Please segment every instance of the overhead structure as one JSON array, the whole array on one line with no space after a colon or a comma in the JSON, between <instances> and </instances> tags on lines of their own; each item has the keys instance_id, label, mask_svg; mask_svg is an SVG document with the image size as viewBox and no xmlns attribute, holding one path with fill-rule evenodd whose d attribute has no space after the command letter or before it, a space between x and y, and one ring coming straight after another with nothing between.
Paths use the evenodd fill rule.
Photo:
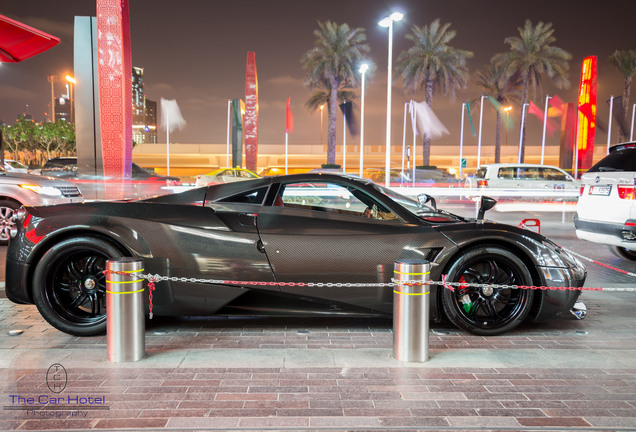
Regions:
<instances>
[{"instance_id":1,"label":"overhead structure","mask_svg":"<svg viewBox=\"0 0 636 432\"><path fill-rule=\"evenodd\" d=\"M22 23L14 20L3 15L0 15L0 62L20 62L45 51L55 46L60 43L60 39Z\"/></svg>"},{"instance_id":2,"label":"overhead structure","mask_svg":"<svg viewBox=\"0 0 636 432\"><path fill-rule=\"evenodd\" d=\"M257 170L258 142L258 84L255 52L248 52L246 64L245 97L244 129L243 127L245 146L245 159L246 168L253 171Z\"/></svg>"}]
</instances>

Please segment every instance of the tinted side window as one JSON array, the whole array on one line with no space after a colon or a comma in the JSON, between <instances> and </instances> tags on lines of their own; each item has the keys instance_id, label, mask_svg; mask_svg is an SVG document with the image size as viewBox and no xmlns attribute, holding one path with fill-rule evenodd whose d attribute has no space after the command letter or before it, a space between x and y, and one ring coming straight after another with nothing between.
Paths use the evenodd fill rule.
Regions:
<instances>
[{"instance_id":1,"label":"tinted side window","mask_svg":"<svg viewBox=\"0 0 636 432\"><path fill-rule=\"evenodd\" d=\"M261 205L263 202L268 189L269 187L266 186L253 190L235 195L219 200L219 202L226 202L241 203L256 204Z\"/></svg>"},{"instance_id":2,"label":"tinted side window","mask_svg":"<svg viewBox=\"0 0 636 432\"><path fill-rule=\"evenodd\" d=\"M479 168L475 174L474 178L484 179L487 171L487 168L481 167L483 168Z\"/></svg>"},{"instance_id":3,"label":"tinted side window","mask_svg":"<svg viewBox=\"0 0 636 432\"><path fill-rule=\"evenodd\" d=\"M617 171L636 171L636 149L630 148L610 153L587 171L590 172Z\"/></svg>"},{"instance_id":4,"label":"tinted side window","mask_svg":"<svg viewBox=\"0 0 636 432\"><path fill-rule=\"evenodd\" d=\"M504 168L500 168L498 172L498 178L503 179L513 179L514 169L511 167L508 167Z\"/></svg>"},{"instance_id":5,"label":"tinted side window","mask_svg":"<svg viewBox=\"0 0 636 432\"><path fill-rule=\"evenodd\" d=\"M566 181L567 179L564 173L552 168L541 168L541 178L545 180L556 181Z\"/></svg>"},{"instance_id":6,"label":"tinted side window","mask_svg":"<svg viewBox=\"0 0 636 432\"><path fill-rule=\"evenodd\" d=\"M537 180L539 177L539 172L538 168L534 167L520 167L518 170L518 177L519 179L530 180Z\"/></svg>"}]
</instances>

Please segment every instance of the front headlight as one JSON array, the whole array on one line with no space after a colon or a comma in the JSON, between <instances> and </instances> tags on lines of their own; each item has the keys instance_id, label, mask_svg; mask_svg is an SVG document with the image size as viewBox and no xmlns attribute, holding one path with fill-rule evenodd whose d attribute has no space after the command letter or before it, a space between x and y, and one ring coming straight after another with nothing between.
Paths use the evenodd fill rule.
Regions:
<instances>
[{"instance_id":1,"label":"front headlight","mask_svg":"<svg viewBox=\"0 0 636 432\"><path fill-rule=\"evenodd\" d=\"M22 184L19 186L25 189L30 190L38 194L43 195L56 197L58 196L62 196L61 190L55 187L47 186L43 186L28 184Z\"/></svg>"}]
</instances>

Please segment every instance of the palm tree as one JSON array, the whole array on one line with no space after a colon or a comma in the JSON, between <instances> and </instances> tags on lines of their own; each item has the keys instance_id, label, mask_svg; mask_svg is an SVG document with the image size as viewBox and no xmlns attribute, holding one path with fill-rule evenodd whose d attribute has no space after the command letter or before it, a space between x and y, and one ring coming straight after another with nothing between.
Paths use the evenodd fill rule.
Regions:
<instances>
[{"instance_id":1,"label":"palm tree","mask_svg":"<svg viewBox=\"0 0 636 432\"><path fill-rule=\"evenodd\" d=\"M629 101L631 90L632 77L636 74L636 52L632 50L620 51L616 50L609 58L609 62L619 70L623 74L625 78L623 94L622 98L624 118L625 124L627 124L627 117L629 110ZM626 131L619 127L619 143L627 140Z\"/></svg>"},{"instance_id":2,"label":"palm tree","mask_svg":"<svg viewBox=\"0 0 636 432\"><path fill-rule=\"evenodd\" d=\"M517 73L512 75L504 68L500 65L492 62L486 72L477 71L477 75L478 83L481 87L483 91L501 105L506 104L516 103L520 100L522 83L520 75ZM501 113L499 109L496 109L497 113L496 120L495 164L500 162L501 146ZM505 128L509 128L508 123Z\"/></svg>"},{"instance_id":3,"label":"palm tree","mask_svg":"<svg viewBox=\"0 0 636 432\"><path fill-rule=\"evenodd\" d=\"M328 143L327 164L335 164L336 146L336 124L338 104L338 94L341 90L357 86L359 79L357 69L358 64L369 50L363 28L351 29L346 23L341 25L329 21L325 22L318 22L319 29L313 31L316 38L313 48L306 52L300 60L307 72L305 79L305 85L311 88L318 89L328 94ZM306 104L313 107L314 94Z\"/></svg>"},{"instance_id":4,"label":"palm tree","mask_svg":"<svg viewBox=\"0 0 636 432\"><path fill-rule=\"evenodd\" d=\"M523 28L518 28L520 37L513 36L507 38L503 41L511 47L509 52L498 54L492 60L500 64L511 73L519 72L522 82L521 107L528 102L528 90L531 86L535 93L537 88L541 89L542 74L547 74L552 80L556 87L560 89L569 87L569 81L567 75L571 54L560 48L552 45L556 41L552 24L540 22L535 26L527 19ZM525 150L525 122L521 131L521 162L524 162Z\"/></svg>"},{"instance_id":5,"label":"palm tree","mask_svg":"<svg viewBox=\"0 0 636 432\"><path fill-rule=\"evenodd\" d=\"M317 83L314 87L315 90L305 104L305 108L314 111L318 110L321 106L329 103L331 92L327 81ZM337 100L339 104L357 99L358 97L354 90L350 87L346 87L347 82L342 82L337 92Z\"/></svg>"},{"instance_id":6,"label":"palm tree","mask_svg":"<svg viewBox=\"0 0 636 432\"><path fill-rule=\"evenodd\" d=\"M412 32L405 37L413 42L413 46L399 55L397 61L397 71L403 82L405 89L413 94L424 85L425 91L425 102L431 107L434 93L454 96L454 91L466 85L468 74L466 59L473 57L472 52L451 47L449 43L456 35L456 31L450 29L451 23L440 24L440 20L436 19L428 26L419 27L413 25ZM425 135L423 141L423 165L430 165L430 137Z\"/></svg>"}]
</instances>

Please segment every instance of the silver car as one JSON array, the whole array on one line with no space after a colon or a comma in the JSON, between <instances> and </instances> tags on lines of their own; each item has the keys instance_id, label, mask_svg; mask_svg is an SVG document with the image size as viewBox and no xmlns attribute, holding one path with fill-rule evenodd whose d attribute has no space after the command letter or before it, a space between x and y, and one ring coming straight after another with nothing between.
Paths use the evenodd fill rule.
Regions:
<instances>
[{"instance_id":1,"label":"silver car","mask_svg":"<svg viewBox=\"0 0 636 432\"><path fill-rule=\"evenodd\" d=\"M0 245L7 245L13 223L14 212L23 205L28 206L44 206L69 203L82 202L83 198L81 193L77 186L66 180L21 173L9 173L0 166Z\"/></svg>"}]
</instances>

